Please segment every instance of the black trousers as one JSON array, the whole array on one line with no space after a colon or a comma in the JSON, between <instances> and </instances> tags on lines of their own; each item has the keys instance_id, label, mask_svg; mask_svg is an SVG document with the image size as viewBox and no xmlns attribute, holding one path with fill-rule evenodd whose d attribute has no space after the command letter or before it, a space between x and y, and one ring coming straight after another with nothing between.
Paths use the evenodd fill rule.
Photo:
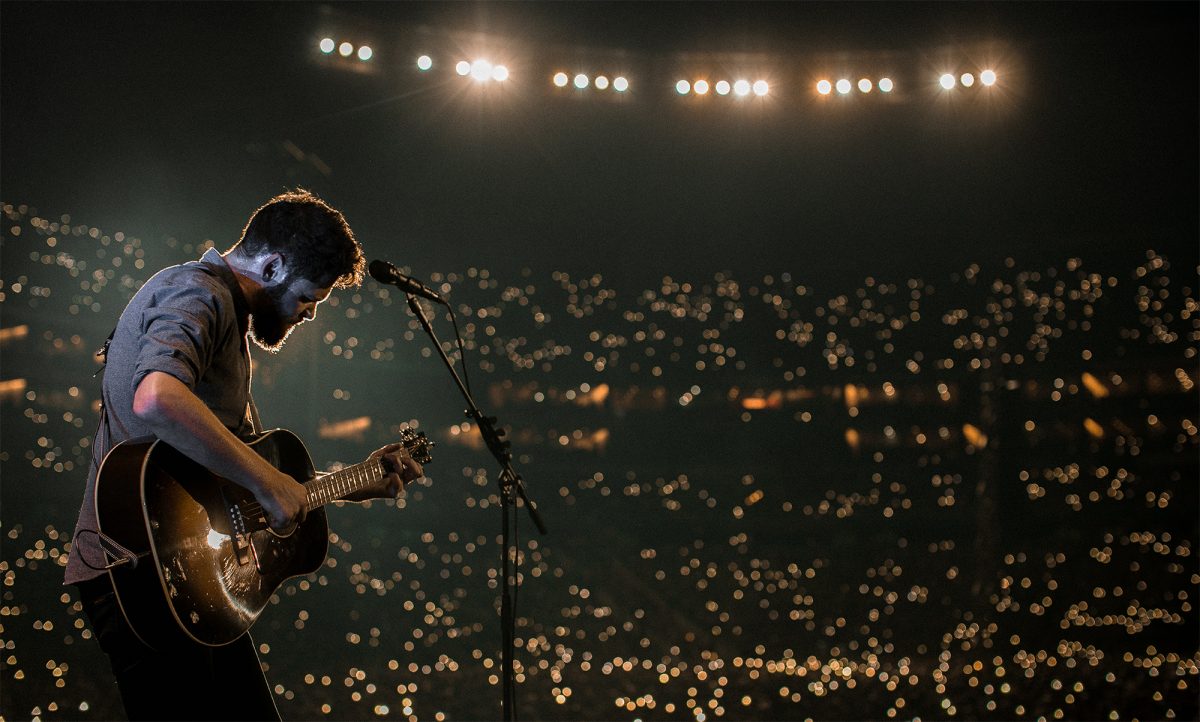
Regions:
<instances>
[{"instance_id":1,"label":"black trousers","mask_svg":"<svg viewBox=\"0 0 1200 722\"><path fill-rule=\"evenodd\" d=\"M108 655L129 720L280 720L279 715L258 658L253 641L248 633L228 645L213 647L192 643L157 651L147 646L138 639L123 616L109 579L106 575L78 585L82 604L102 649Z\"/></svg>"}]
</instances>

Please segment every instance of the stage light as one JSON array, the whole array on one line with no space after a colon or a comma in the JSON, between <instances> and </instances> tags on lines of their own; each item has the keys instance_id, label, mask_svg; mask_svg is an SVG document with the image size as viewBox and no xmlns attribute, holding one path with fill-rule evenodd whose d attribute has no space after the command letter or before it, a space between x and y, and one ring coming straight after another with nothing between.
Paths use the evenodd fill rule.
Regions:
<instances>
[{"instance_id":1,"label":"stage light","mask_svg":"<svg viewBox=\"0 0 1200 722\"><path fill-rule=\"evenodd\" d=\"M764 80L759 80L754 82L752 88L755 95L761 97L767 95L769 91L769 84Z\"/></svg>"},{"instance_id":2,"label":"stage light","mask_svg":"<svg viewBox=\"0 0 1200 722\"><path fill-rule=\"evenodd\" d=\"M426 71L430 69L433 63L431 57L427 55L422 55L417 59L416 63L419 70Z\"/></svg>"},{"instance_id":3,"label":"stage light","mask_svg":"<svg viewBox=\"0 0 1200 722\"><path fill-rule=\"evenodd\" d=\"M703 79L695 81L693 85L693 91L698 95L705 95L709 90L709 83Z\"/></svg>"},{"instance_id":4,"label":"stage light","mask_svg":"<svg viewBox=\"0 0 1200 722\"><path fill-rule=\"evenodd\" d=\"M889 78L885 77L880 79L878 83L878 87L881 92L887 93L892 91L894 87L893 81Z\"/></svg>"},{"instance_id":5,"label":"stage light","mask_svg":"<svg viewBox=\"0 0 1200 722\"><path fill-rule=\"evenodd\" d=\"M321 52L328 54L332 53L337 45L332 38L325 37L320 41L319 46Z\"/></svg>"},{"instance_id":6,"label":"stage light","mask_svg":"<svg viewBox=\"0 0 1200 722\"><path fill-rule=\"evenodd\" d=\"M828 95L832 90L832 84L827 80L819 80L816 86L817 92L822 95Z\"/></svg>"},{"instance_id":7,"label":"stage light","mask_svg":"<svg viewBox=\"0 0 1200 722\"><path fill-rule=\"evenodd\" d=\"M553 77L553 84L558 88L566 87L569 82L569 78L567 74L563 72L558 72Z\"/></svg>"},{"instance_id":8,"label":"stage light","mask_svg":"<svg viewBox=\"0 0 1200 722\"><path fill-rule=\"evenodd\" d=\"M836 84L836 89L839 94L844 95L851 93L851 82L847 79L840 79Z\"/></svg>"},{"instance_id":9,"label":"stage light","mask_svg":"<svg viewBox=\"0 0 1200 722\"><path fill-rule=\"evenodd\" d=\"M584 89L588 87L589 83L589 79L587 75L582 73L578 74L574 77L574 86L579 89Z\"/></svg>"},{"instance_id":10,"label":"stage light","mask_svg":"<svg viewBox=\"0 0 1200 722\"><path fill-rule=\"evenodd\" d=\"M609 81L607 77L602 75L596 77L593 84L596 88L600 90L606 90L609 86Z\"/></svg>"},{"instance_id":11,"label":"stage light","mask_svg":"<svg viewBox=\"0 0 1200 722\"><path fill-rule=\"evenodd\" d=\"M950 90L954 88L956 80L953 74L947 73L940 76L939 83L943 89Z\"/></svg>"},{"instance_id":12,"label":"stage light","mask_svg":"<svg viewBox=\"0 0 1200 722\"><path fill-rule=\"evenodd\" d=\"M340 55L344 57L348 57L352 54L354 50L354 46L349 42L342 42L339 46L338 50Z\"/></svg>"},{"instance_id":13,"label":"stage light","mask_svg":"<svg viewBox=\"0 0 1200 722\"><path fill-rule=\"evenodd\" d=\"M688 94L691 88L690 83L686 80L682 79L676 82L675 88L678 94L683 95Z\"/></svg>"},{"instance_id":14,"label":"stage light","mask_svg":"<svg viewBox=\"0 0 1200 722\"><path fill-rule=\"evenodd\" d=\"M980 75L980 80L983 85L987 86L991 86L995 84L997 79L996 73L992 70L988 69L981 72Z\"/></svg>"},{"instance_id":15,"label":"stage light","mask_svg":"<svg viewBox=\"0 0 1200 722\"><path fill-rule=\"evenodd\" d=\"M473 79L479 82L483 82L488 80L492 77L493 67L491 63L485 59L478 59L471 64L470 74Z\"/></svg>"},{"instance_id":16,"label":"stage light","mask_svg":"<svg viewBox=\"0 0 1200 722\"><path fill-rule=\"evenodd\" d=\"M613 88L618 92L624 92L628 90L629 86L629 82L624 76L618 76L613 82Z\"/></svg>"},{"instance_id":17,"label":"stage light","mask_svg":"<svg viewBox=\"0 0 1200 722\"><path fill-rule=\"evenodd\" d=\"M965 73L961 75L960 80L961 84L965 87L970 87L974 85L975 79L972 73Z\"/></svg>"},{"instance_id":18,"label":"stage light","mask_svg":"<svg viewBox=\"0 0 1200 722\"><path fill-rule=\"evenodd\" d=\"M720 80L715 85L715 89L718 95L724 96L729 94L731 87L729 82L724 80Z\"/></svg>"},{"instance_id":19,"label":"stage light","mask_svg":"<svg viewBox=\"0 0 1200 722\"><path fill-rule=\"evenodd\" d=\"M368 46L363 46L359 47L357 54L360 61L366 61L370 60L373 55L373 50Z\"/></svg>"},{"instance_id":20,"label":"stage light","mask_svg":"<svg viewBox=\"0 0 1200 722\"><path fill-rule=\"evenodd\" d=\"M857 86L860 92L865 93L869 93L872 89L873 86L872 81L866 78L861 78L858 82Z\"/></svg>"},{"instance_id":21,"label":"stage light","mask_svg":"<svg viewBox=\"0 0 1200 722\"><path fill-rule=\"evenodd\" d=\"M471 71L471 64L464 60L458 62L455 67L456 73L461 76L467 76Z\"/></svg>"},{"instance_id":22,"label":"stage light","mask_svg":"<svg viewBox=\"0 0 1200 722\"><path fill-rule=\"evenodd\" d=\"M496 65L492 71L492 79L498 82L502 82L508 79L509 75L509 72L506 66L502 65Z\"/></svg>"},{"instance_id":23,"label":"stage light","mask_svg":"<svg viewBox=\"0 0 1200 722\"><path fill-rule=\"evenodd\" d=\"M744 97L750 93L751 87L749 82L743 79L735 82L733 86L734 94L740 97Z\"/></svg>"}]
</instances>

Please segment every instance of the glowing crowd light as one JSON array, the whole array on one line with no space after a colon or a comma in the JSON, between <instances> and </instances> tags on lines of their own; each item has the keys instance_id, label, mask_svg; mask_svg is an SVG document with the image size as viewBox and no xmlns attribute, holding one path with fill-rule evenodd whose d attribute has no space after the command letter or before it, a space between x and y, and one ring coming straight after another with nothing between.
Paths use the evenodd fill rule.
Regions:
<instances>
[{"instance_id":1,"label":"glowing crowd light","mask_svg":"<svg viewBox=\"0 0 1200 722\"><path fill-rule=\"evenodd\" d=\"M817 92L822 95L828 95L832 92L833 87L830 81L823 79L816 84Z\"/></svg>"},{"instance_id":2,"label":"glowing crowd light","mask_svg":"<svg viewBox=\"0 0 1200 722\"><path fill-rule=\"evenodd\" d=\"M613 80L613 88L618 92L624 92L628 90L629 86L629 82L624 76L619 76Z\"/></svg>"},{"instance_id":3,"label":"glowing crowd light","mask_svg":"<svg viewBox=\"0 0 1200 722\"><path fill-rule=\"evenodd\" d=\"M433 62L431 57L427 55L423 55L417 58L416 64L419 70L424 71L431 69Z\"/></svg>"},{"instance_id":4,"label":"glowing crowd light","mask_svg":"<svg viewBox=\"0 0 1200 722\"><path fill-rule=\"evenodd\" d=\"M552 81L555 86L561 88L566 87L570 80L568 76L565 72L558 72L553 77Z\"/></svg>"},{"instance_id":5,"label":"glowing crowd light","mask_svg":"<svg viewBox=\"0 0 1200 722\"><path fill-rule=\"evenodd\" d=\"M980 75L980 82L986 86L992 86L996 83L997 77L996 73L992 70L988 69L981 72Z\"/></svg>"},{"instance_id":6,"label":"glowing crowd light","mask_svg":"<svg viewBox=\"0 0 1200 722\"><path fill-rule=\"evenodd\" d=\"M462 60L457 63L455 67L456 73L460 76L467 76L471 71L471 65L468 61Z\"/></svg>"},{"instance_id":7,"label":"glowing crowd light","mask_svg":"<svg viewBox=\"0 0 1200 722\"><path fill-rule=\"evenodd\" d=\"M846 95L850 93L852 88L851 83L848 79L839 79L835 86L838 93L842 95Z\"/></svg>"},{"instance_id":8,"label":"glowing crowd light","mask_svg":"<svg viewBox=\"0 0 1200 722\"><path fill-rule=\"evenodd\" d=\"M335 41L331 38L326 37L321 40L319 44L319 47L322 53L329 54L335 50L336 46Z\"/></svg>"},{"instance_id":9,"label":"glowing crowd light","mask_svg":"<svg viewBox=\"0 0 1200 722\"><path fill-rule=\"evenodd\" d=\"M974 75L970 73L963 73L960 78L961 84L965 87L970 87L974 85L975 79Z\"/></svg>"},{"instance_id":10,"label":"glowing crowd light","mask_svg":"<svg viewBox=\"0 0 1200 722\"><path fill-rule=\"evenodd\" d=\"M733 91L736 96L743 97L749 94L751 90L751 86L749 81L744 80L737 80L733 85Z\"/></svg>"},{"instance_id":11,"label":"glowing crowd light","mask_svg":"<svg viewBox=\"0 0 1200 722\"><path fill-rule=\"evenodd\" d=\"M940 76L939 81L940 86L945 90L949 90L953 89L957 81L952 73L946 73Z\"/></svg>"},{"instance_id":12,"label":"glowing crowd light","mask_svg":"<svg viewBox=\"0 0 1200 722\"><path fill-rule=\"evenodd\" d=\"M705 80L701 79L694 82L692 87L694 92L698 95L705 95L709 90L709 83Z\"/></svg>"},{"instance_id":13,"label":"glowing crowd light","mask_svg":"<svg viewBox=\"0 0 1200 722\"><path fill-rule=\"evenodd\" d=\"M731 90L731 86L729 82L725 80L720 80L715 85L715 89L718 95L724 96L728 95Z\"/></svg>"},{"instance_id":14,"label":"glowing crowd light","mask_svg":"<svg viewBox=\"0 0 1200 722\"><path fill-rule=\"evenodd\" d=\"M339 45L338 50L339 54L344 57L350 57L354 51L354 47L352 43L348 42L343 42Z\"/></svg>"},{"instance_id":15,"label":"glowing crowd light","mask_svg":"<svg viewBox=\"0 0 1200 722\"><path fill-rule=\"evenodd\" d=\"M608 78L604 75L600 75L594 79L593 84L596 88L600 90L604 90L608 88L610 83Z\"/></svg>"},{"instance_id":16,"label":"glowing crowd light","mask_svg":"<svg viewBox=\"0 0 1200 722\"><path fill-rule=\"evenodd\" d=\"M689 93L691 88L690 83L684 79L680 79L675 85L676 92L681 95L685 95Z\"/></svg>"},{"instance_id":17,"label":"glowing crowd light","mask_svg":"<svg viewBox=\"0 0 1200 722\"><path fill-rule=\"evenodd\" d=\"M758 80L753 83L752 89L755 95L761 97L767 95L769 91L769 84L764 80Z\"/></svg>"},{"instance_id":18,"label":"glowing crowd light","mask_svg":"<svg viewBox=\"0 0 1200 722\"><path fill-rule=\"evenodd\" d=\"M885 77L878 80L877 86L881 92L888 93L894 89L894 83L889 77Z\"/></svg>"},{"instance_id":19,"label":"glowing crowd light","mask_svg":"<svg viewBox=\"0 0 1200 722\"><path fill-rule=\"evenodd\" d=\"M373 55L373 50L368 46L364 45L364 46L359 47L357 54L359 60L364 61L364 62L370 60Z\"/></svg>"},{"instance_id":20,"label":"glowing crowd light","mask_svg":"<svg viewBox=\"0 0 1200 722\"><path fill-rule=\"evenodd\" d=\"M581 73L574 76L574 86L579 89L584 89L588 87L589 83L589 77L585 74Z\"/></svg>"}]
</instances>

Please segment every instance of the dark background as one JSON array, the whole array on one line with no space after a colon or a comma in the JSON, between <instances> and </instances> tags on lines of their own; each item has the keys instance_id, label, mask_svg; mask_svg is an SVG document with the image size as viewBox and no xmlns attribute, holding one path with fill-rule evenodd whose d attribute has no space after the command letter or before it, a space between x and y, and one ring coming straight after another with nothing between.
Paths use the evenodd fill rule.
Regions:
<instances>
[{"instance_id":1,"label":"dark background","mask_svg":"<svg viewBox=\"0 0 1200 722\"><path fill-rule=\"evenodd\" d=\"M157 269L233 243L253 208L287 187L307 186L344 211L370 258L386 258L448 292L461 319L476 395L507 426L552 534L538 539L521 519L520 716L534 719L776 719L1197 717L1197 361L1197 13L1196 4L766 4L4 3L0 6L0 331L2 712L8 718L108 719L122 715L101 655L62 576L96 417L93 355L131 294ZM402 505L333 508L330 566L285 588L253 631L285 719L485 719L498 717L495 473L443 370L397 294L372 282L336 294L276 357L255 350L254 392L267 422L303 436L318 467L357 461L413 421L439 443L429 477ZM771 80L766 99L679 97L674 81L699 76ZM892 96L817 97L816 79L894 77ZM557 70L629 76L629 95L552 88ZM485 55L513 72L505 86L478 86L452 73L454 61ZM368 65L320 56L324 36L369 43L376 54ZM940 91L937 76L991 67L1000 75L996 87ZM367 429L339 436L337 423L366 419ZM412 63L424 52L436 62L424 75Z\"/></svg>"}]
</instances>

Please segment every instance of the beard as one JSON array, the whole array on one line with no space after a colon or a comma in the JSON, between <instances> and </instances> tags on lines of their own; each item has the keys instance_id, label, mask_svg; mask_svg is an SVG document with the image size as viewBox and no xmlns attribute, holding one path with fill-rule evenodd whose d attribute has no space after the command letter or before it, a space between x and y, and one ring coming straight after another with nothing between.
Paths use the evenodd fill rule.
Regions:
<instances>
[{"instance_id":1,"label":"beard","mask_svg":"<svg viewBox=\"0 0 1200 722\"><path fill-rule=\"evenodd\" d=\"M283 318L280 309L280 302L288 290L280 285L266 289L264 299L258 308L254 309L250 317L249 334L254 343L265 351L274 354L280 351L296 325Z\"/></svg>"}]
</instances>

